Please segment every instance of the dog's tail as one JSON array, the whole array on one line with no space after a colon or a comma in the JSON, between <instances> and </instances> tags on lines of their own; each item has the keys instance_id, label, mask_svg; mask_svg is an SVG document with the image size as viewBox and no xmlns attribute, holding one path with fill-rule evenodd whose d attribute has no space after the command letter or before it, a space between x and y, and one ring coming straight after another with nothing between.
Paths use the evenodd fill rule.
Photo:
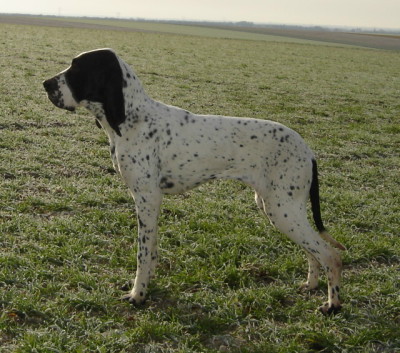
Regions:
<instances>
[{"instance_id":1,"label":"dog's tail","mask_svg":"<svg viewBox=\"0 0 400 353\"><path fill-rule=\"evenodd\" d=\"M323 223L321 216L320 204L319 191L318 172L317 167L317 163L314 158L312 161L312 179L310 191L310 196L312 212L314 221L317 228L319 232L321 237L326 241L335 247L342 250L346 250L345 246L340 243L331 237L327 231Z\"/></svg>"}]
</instances>

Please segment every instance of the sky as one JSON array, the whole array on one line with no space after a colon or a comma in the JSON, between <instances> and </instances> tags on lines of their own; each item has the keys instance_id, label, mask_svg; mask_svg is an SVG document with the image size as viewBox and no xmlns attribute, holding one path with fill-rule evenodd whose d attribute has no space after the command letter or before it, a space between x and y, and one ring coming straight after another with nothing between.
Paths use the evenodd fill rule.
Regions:
<instances>
[{"instance_id":1,"label":"sky","mask_svg":"<svg viewBox=\"0 0 400 353\"><path fill-rule=\"evenodd\" d=\"M107 17L156 19L224 21L246 21L258 23L307 25L326 26L342 26L351 27L400 29L400 0L139 0L50 0L18 0L10 1L4 0L0 6L0 13L17 13L70 16Z\"/></svg>"}]
</instances>

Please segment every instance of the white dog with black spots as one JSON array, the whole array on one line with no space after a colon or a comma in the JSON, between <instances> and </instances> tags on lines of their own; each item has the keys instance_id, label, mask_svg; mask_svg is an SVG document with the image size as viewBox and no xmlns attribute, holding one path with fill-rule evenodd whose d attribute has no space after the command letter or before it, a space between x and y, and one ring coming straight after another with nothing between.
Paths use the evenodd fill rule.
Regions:
<instances>
[{"instance_id":1,"label":"white dog with black spots","mask_svg":"<svg viewBox=\"0 0 400 353\"><path fill-rule=\"evenodd\" d=\"M91 111L108 135L113 164L130 190L135 201L138 221L138 241L137 270L133 288L124 298L135 304L144 303L150 278L154 274L157 260L157 223L163 195L181 193L208 181L219 178L238 180L254 188L257 206L267 215L271 223L306 251L309 263L308 280L302 287L310 290L317 287L320 266L325 270L328 280L328 302L319 309L325 314L340 311L339 290L342 265L340 256L333 246L341 249L345 248L327 233L321 219L317 167L313 153L298 133L277 122L256 119L194 114L182 109L153 100L145 92L139 80L131 68L110 49L100 49L83 53L74 58L70 67L43 83L49 98L57 107L72 111L81 106ZM312 228L307 218L306 203L310 197L314 219L318 232Z\"/></svg>"}]
</instances>

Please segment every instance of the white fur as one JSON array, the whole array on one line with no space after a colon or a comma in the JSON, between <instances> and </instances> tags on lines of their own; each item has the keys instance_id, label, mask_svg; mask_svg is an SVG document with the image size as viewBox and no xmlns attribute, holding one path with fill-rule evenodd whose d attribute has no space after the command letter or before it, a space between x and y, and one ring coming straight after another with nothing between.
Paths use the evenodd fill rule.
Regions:
<instances>
[{"instance_id":1,"label":"white fur","mask_svg":"<svg viewBox=\"0 0 400 353\"><path fill-rule=\"evenodd\" d=\"M73 97L72 93L69 87L66 82L65 74L64 73L66 70L64 72L60 73L59 78L59 84L61 95L62 95L65 107L70 108L68 109L74 108L72 109L77 108L78 104Z\"/></svg>"}]
</instances>

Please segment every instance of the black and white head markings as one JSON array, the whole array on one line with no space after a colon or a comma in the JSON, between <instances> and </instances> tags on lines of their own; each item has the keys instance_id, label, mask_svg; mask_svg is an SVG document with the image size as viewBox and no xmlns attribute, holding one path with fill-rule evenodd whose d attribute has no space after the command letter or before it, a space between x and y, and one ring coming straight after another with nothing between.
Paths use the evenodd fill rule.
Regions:
<instances>
[{"instance_id":1,"label":"black and white head markings","mask_svg":"<svg viewBox=\"0 0 400 353\"><path fill-rule=\"evenodd\" d=\"M118 126L125 120L125 112L123 92L123 87L124 81L122 75L122 70L119 62L115 54L111 50L105 49L83 53L73 59L70 67L56 76L44 82L44 86L48 94L49 99L58 107L72 111L79 106L90 107L91 104L99 104L97 118L101 120L105 116L109 125L120 135Z\"/></svg>"},{"instance_id":2,"label":"black and white head markings","mask_svg":"<svg viewBox=\"0 0 400 353\"><path fill-rule=\"evenodd\" d=\"M137 270L133 289L124 297L132 303L139 304L144 302L150 278L154 274L157 260L157 223L163 195L183 192L215 178L239 180L255 189L255 200L260 210L269 218L271 223L305 250L309 261L309 273L304 289L314 289L318 284L319 268L323 268L328 278L328 302L319 309L325 314L340 311L339 290L342 265L340 255L333 247L344 249L343 245L332 238L326 231L322 221L320 210L317 164L313 153L299 134L284 125L267 120L208 115L198 115L182 109L155 101L147 95L131 67L110 49L100 49L80 54L74 59L70 67L43 83L49 98L57 107L73 111L78 106L85 107L94 114L99 124L106 130L110 143L110 151L113 164L130 190L135 200L138 223L138 239ZM313 215L318 232L313 229L308 221L306 203L310 198Z\"/></svg>"}]
</instances>

